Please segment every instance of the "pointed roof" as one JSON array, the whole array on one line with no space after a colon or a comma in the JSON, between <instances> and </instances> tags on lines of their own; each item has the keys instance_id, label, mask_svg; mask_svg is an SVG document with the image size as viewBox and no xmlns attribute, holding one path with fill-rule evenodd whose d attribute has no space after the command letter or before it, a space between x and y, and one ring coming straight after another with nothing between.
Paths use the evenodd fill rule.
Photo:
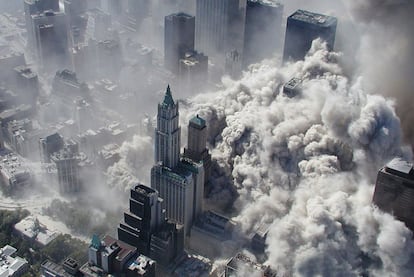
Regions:
<instances>
[{"instance_id":1,"label":"pointed roof","mask_svg":"<svg viewBox=\"0 0 414 277\"><path fill-rule=\"evenodd\" d=\"M91 242L91 246L96 249L99 249L101 246L101 241L97 235L95 234L93 234Z\"/></svg>"},{"instance_id":2,"label":"pointed roof","mask_svg":"<svg viewBox=\"0 0 414 277\"><path fill-rule=\"evenodd\" d=\"M175 105L171 92L170 87L168 84L166 91L162 105L165 106L170 107L168 106L173 106Z\"/></svg>"}]
</instances>

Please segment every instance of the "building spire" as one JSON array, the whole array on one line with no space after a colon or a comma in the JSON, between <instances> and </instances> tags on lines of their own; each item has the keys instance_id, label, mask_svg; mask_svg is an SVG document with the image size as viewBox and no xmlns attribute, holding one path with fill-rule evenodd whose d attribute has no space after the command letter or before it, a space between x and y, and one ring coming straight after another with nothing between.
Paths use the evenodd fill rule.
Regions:
<instances>
[{"instance_id":1,"label":"building spire","mask_svg":"<svg viewBox=\"0 0 414 277\"><path fill-rule=\"evenodd\" d=\"M175 105L171 92L169 84L168 84L164 98L163 103L162 102L163 106L164 106L168 107L173 106Z\"/></svg>"}]
</instances>

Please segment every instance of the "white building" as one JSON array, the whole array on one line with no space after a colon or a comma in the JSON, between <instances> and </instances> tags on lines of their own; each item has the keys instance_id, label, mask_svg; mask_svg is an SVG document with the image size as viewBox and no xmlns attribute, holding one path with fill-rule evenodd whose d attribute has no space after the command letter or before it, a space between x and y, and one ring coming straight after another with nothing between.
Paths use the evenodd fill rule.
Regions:
<instances>
[{"instance_id":1,"label":"white building","mask_svg":"<svg viewBox=\"0 0 414 277\"><path fill-rule=\"evenodd\" d=\"M8 245L7 245L0 249L0 277L18 277L22 275L27 271L28 267L28 262L24 259L20 257L12 257L12 255L18 250Z\"/></svg>"}]
</instances>

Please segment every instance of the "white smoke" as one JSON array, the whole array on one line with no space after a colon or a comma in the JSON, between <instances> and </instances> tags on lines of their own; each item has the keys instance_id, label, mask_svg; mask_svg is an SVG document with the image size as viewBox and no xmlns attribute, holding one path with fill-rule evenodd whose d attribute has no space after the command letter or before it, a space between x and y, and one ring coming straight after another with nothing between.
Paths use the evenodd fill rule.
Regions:
<instances>
[{"instance_id":1,"label":"white smoke","mask_svg":"<svg viewBox=\"0 0 414 277\"><path fill-rule=\"evenodd\" d=\"M315 41L306 59L279 69L272 60L251 66L240 81L223 80L224 88L220 91L194 97L191 105L181 111L182 127L196 112L207 119L213 158L220 169L215 172L215 188L209 201L226 201L232 204L238 214L234 219L240 223L244 232L249 233L262 223L271 224L266 243L268 259L267 263L283 272L297 276L357 276L365 274L375 276L410 276L414 273L413 258L414 245L411 239L411 232L400 222L374 208L371 204L374 178L378 169L395 155L405 155L408 159L412 155L401 150L400 122L394 111L394 103L381 96L370 94L365 91L360 77L351 83L342 73L337 54L328 52L322 42ZM303 78L302 93L291 99L282 93L282 84L293 77ZM230 191L235 188L238 198Z\"/></svg>"},{"instance_id":2,"label":"white smoke","mask_svg":"<svg viewBox=\"0 0 414 277\"><path fill-rule=\"evenodd\" d=\"M153 157L153 143L151 137L147 136L143 136L135 135L132 141L126 141L121 145L120 152L121 159L116 163L110 167L108 169L106 173L106 183L111 187L116 188L122 191L127 191L135 184L139 182L149 186L150 171L153 161L150 157Z\"/></svg>"}]
</instances>

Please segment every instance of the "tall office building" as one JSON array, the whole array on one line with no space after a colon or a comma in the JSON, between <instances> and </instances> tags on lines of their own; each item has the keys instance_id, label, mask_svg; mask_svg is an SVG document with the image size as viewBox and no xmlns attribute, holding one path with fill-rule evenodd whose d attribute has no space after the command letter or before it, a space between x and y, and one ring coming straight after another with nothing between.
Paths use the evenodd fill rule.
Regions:
<instances>
[{"instance_id":1,"label":"tall office building","mask_svg":"<svg viewBox=\"0 0 414 277\"><path fill-rule=\"evenodd\" d=\"M32 25L32 32L35 43L35 56L41 68L45 70L55 72L56 70L67 66L69 61L69 32L67 20L65 13L48 10L40 14L31 15Z\"/></svg>"},{"instance_id":2,"label":"tall office building","mask_svg":"<svg viewBox=\"0 0 414 277\"><path fill-rule=\"evenodd\" d=\"M235 50L240 53L243 53L243 43L246 8L246 0L197 0L196 5L196 47L197 51L205 53L210 57L217 56L217 55L222 56L227 52Z\"/></svg>"},{"instance_id":3,"label":"tall office building","mask_svg":"<svg viewBox=\"0 0 414 277\"><path fill-rule=\"evenodd\" d=\"M197 189L203 189L204 183L204 172L202 164L190 164L180 160L180 131L178 113L178 104L173 100L169 86L168 86L162 103L158 105L157 127L155 137L155 164L151 171L151 187L156 189L164 200L166 204L167 217L172 220L180 224L184 225L185 233L188 234L194 219L201 211L196 207L201 207L201 203L202 199L195 197L199 194Z\"/></svg>"},{"instance_id":4,"label":"tall office building","mask_svg":"<svg viewBox=\"0 0 414 277\"><path fill-rule=\"evenodd\" d=\"M33 49L33 48L35 44L34 34L33 32L32 15L39 14L43 13L44 11L51 10L55 12L59 12L59 0L25 0L24 3L24 9L25 15L26 27L28 38L28 45L29 49Z\"/></svg>"},{"instance_id":5,"label":"tall office building","mask_svg":"<svg viewBox=\"0 0 414 277\"><path fill-rule=\"evenodd\" d=\"M50 163L50 158L52 154L61 150L64 146L64 142L63 138L60 134L56 133L53 134L48 136L44 138L40 138L39 143L41 159L42 162L46 163Z\"/></svg>"},{"instance_id":6,"label":"tall office building","mask_svg":"<svg viewBox=\"0 0 414 277\"><path fill-rule=\"evenodd\" d=\"M262 0L247 0L244 44L243 67L247 66L252 63L258 62L265 58L269 58L281 47L282 37L282 29L283 5L279 3Z\"/></svg>"},{"instance_id":7,"label":"tall office building","mask_svg":"<svg viewBox=\"0 0 414 277\"><path fill-rule=\"evenodd\" d=\"M298 10L288 17L285 39L283 59L284 62L291 60L296 61L304 58L311 47L313 40L320 38L327 42L328 51L332 51L334 47L335 38L337 23L337 18L302 10Z\"/></svg>"},{"instance_id":8,"label":"tall office building","mask_svg":"<svg viewBox=\"0 0 414 277\"><path fill-rule=\"evenodd\" d=\"M130 200L130 210L124 213L124 221L119 224L118 231L118 239L137 248L139 253L150 257L155 260L163 266L168 266L175 258L183 253L184 245L184 234L182 226L167 221L163 203L163 199L159 197L158 191L140 184L138 184L131 189Z\"/></svg>"},{"instance_id":9,"label":"tall office building","mask_svg":"<svg viewBox=\"0 0 414 277\"><path fill-rule=\"evenodd\" d=\"M396 218L404 222L408 228L414 231L414 173L413 164L402 160L398 158L395 158L379 171L377 177L373 199L374 204L384 211L392 213Z\"/></svg>"},{"instance_id":10,"label":"tall office building","mask_svg":"<svg viewBox=\"0 0 414 277\"><path fill-rule=\"evenodd\" d=\"M83 180L88 180L89 176L88 175L91 171L93 164L86 156L83 152L79 152L79 148L77 142L70 140L65 144L64 148L52 154L50 158L51 162L55 164L57 170L57 174L60 192L63 193L76 193L84 189L83 185Z\"/></svg>"},{"instance_id":11,"label":"tall office building","mask_svg":"<svg viewBox=\"0 0 414 277\"><path fill-rule=\"evenodd\" d=\"M188 126L188 141L187 148L184 149L184 157L188 158L194 161L203 163L205 176L204 177L205 184L207 184L210 178L211 172L211 155L206 147L207 139L207 128L206 121L198 115L190 119Z\"/></svg>"},{"instance_id":12,"label":"tall office building","mask_svg":"<svg viewBox=\"0 0 414 277\"><path fill-rule=\"evenodd\" d=\"M168 85L163 102L158 104L157 125L155 136L155 163L161 163L165 167L172 169L178 165L180 157L180 147L181 129L179 125L179 111L178 113L179 104L174 102L169 85Z\"/></svg>"},{"instance_id":13,"label":"tall office building","mask_svg":"<svg viewBox=\"0 0 414 277\"><path fill-rule=\"evenodd\" d=\"M186 52L183 58L180 59L179 64L179 79L180 89L186 92L190 93L196 90L198 91L202 90L206 86L206 82L205 82L208 78L208 57L202 54L195 51Z\"/></svg>"},{"instance_id":14,"label":"tall office building","mask_svg":"<svg viewBox=\"0 0 414 277\"><path fill-rule=\"evenodd\" d=\"M179 70L179 60L184 57L186 52L194 50L195 30L195 17L184 13L175 13L165 17L164 49L164 63L165 67L175 74L178 74Z\"/></svg>"},{"instance_id":15,"label":"tall office building","mask_svg":"<svg viewBox=\"0 0 414 277\"><path fill-rule=\"evenodd\" d=\"M118 239L136 247L141 254L149 255L150 245L150 236L165 223L166 219L165 211L163 205L163 199L159 198L156 190L141 184L137 184L130 190L129 211L124 212L124 222L120 223L118 230Z\"/></svg>"}]
</instances>

